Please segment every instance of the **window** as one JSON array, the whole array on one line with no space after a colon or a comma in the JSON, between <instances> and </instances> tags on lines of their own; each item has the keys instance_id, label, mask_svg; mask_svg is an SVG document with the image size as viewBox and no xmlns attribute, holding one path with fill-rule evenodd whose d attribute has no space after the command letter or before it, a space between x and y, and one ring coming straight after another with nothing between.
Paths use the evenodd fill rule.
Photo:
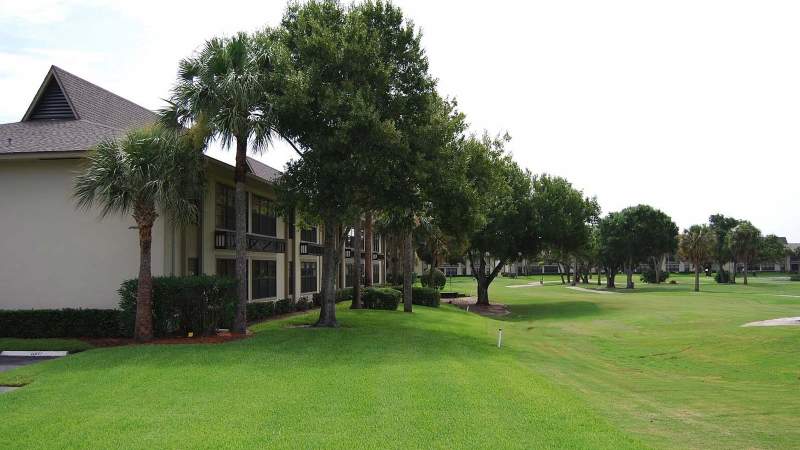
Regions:
<instances>
[{"instance_id":1,"label":"window","mask_svg":"<svg viewBox=\"0 0 800 450\"><path fill-rule=\"evenodd\" d=\"M353 277L354 263L351 261L346 264L345 269L345 287L353 287ZM364 285L365 283L365 268L364 262L362 259L361 264L361 284ZM375 278L374 274L373 276L374 280Z\"/></svg>"},{"instance_id":2,"label":"window","mask_svg":"<svg viewBox=\"0 0 800 450\"><path fill-rule=\"evenodd\" d=\"M236 274L235 265L235 259L216 259L216 274L220 276L226 276L230 277L235 278Z\"/></svg>"},{"instance_id":3,"label":"window","mask_svg":"<svg viewBox=\"0 0 800 450\"><path fill-rule=\"evenodd\" d=\"M378 234L374 234L373 237L373 247L372 251L376 253L381 253L380 244L380 237Z\"/></svg>"},{"instance_id":4,"label":"window","mask_svg":"<svg viewBox=\"0 0 800 450\"><path fill-rule=\"evenodd\" d=\"M251 207L251 232L253 233L271 236L277 236L277 230L276 217L274 213L274 209L271 202L264 198L254 195Z\"/></svg>"},{"instance_id":5,"label":"window","mask_svg":"<svg viewBox=\"0 0 800 450\"><path fill-rule=\"evenodd\" d=\"M373 284L380 284L381 277L380 276L380 263L374 263L373 266L373 272L372 277L373 275L373 281L372 279Z\"/></svg>"},{"instance_id":6,"label":"window","mask_svg":"<svg viewBox=\"0 0 800 450\"><path fill-rule=\"evenodd\" d=\"M253 279L252 284L252 299L258 299L277 297L277 280L276 261L266 260L252 260Z\"/></svg>"},{"instance_id":7,"label":"window","mask_svg":"<svg viewBox=\"0 0 800 450\"><path fill-rule=\"evenodd\" d=\"M236 216L235 211L235 189L229 187L221 184L217 184L216 189L215 209L216 221L216 229L235 230L235 220Z\"/></svg>"},{"instance_id":8,"label":"window","mask_svg":"<svg viewBox=\"0 0 800 450\"><path fill-rule=\"evenodd\" d=\"M312 227L310 228L301 230L301 241L309 242L313 243L317 243L317 227Z\"/></svg>"},{"instance_id":9,"label":"window","mask_svg":"<svg viewBox=\"0 0 800 450\"><path fill-rule=\"evenodd\" d=\"M199 261L197 257L189 257L187 263L187 275L192 276L198 275L199 273Z\"/></svg>"},{"instance_id":10,"label":"window","mask_svg":"<svg viewBox=\"0 0 800 450\"><path fill-rule=\"evenodd\" d=\"M449 277L456 276L458 271L458 267L444 267L443 273L444 271L445 276Z\"/></svg>"},{"instance_id":11,"label":"window","mask_svg":"<svg viewBox=\"0 0 800 450\"><path fill-rule=\"evenodd\" d=\"M316 262L301 262L301 293L316 292L317 290L317 266Z\"/></svg>"}]
</instances>

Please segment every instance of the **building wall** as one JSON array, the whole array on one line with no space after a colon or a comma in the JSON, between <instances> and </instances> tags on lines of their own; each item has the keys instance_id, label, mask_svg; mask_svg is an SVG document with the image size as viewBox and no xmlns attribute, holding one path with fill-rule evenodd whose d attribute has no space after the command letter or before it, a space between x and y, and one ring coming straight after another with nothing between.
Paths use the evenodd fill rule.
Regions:
<instances>
[{"instance_id":1,"label":"building wall","mask_svg":"<svg viewBox=\"0 0 800 450\"><path fill-rule=\"evenodd\" d=\"M75 202L71 195L74 176L81 168L81 159L51 160L0 161L0 274L0 309L62 308L66 307L97 308L115 308L118 303L117 291L122 281L138 276L139 257L138 232L128 227L135 225L131 217L109 217L99 220L97 211L80 211L75 209ZM165 264L164 221L159 218L153 230L152 267L154 276L162 274Z\"/></svg>"}]
</instances>

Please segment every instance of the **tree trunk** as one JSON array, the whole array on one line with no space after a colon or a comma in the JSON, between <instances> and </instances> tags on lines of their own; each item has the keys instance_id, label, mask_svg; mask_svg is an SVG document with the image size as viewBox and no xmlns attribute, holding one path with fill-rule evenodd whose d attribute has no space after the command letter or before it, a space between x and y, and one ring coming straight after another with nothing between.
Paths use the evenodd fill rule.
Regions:
<instances>
[{"instance_id":1,"label":"tree trunk","mask_svg":"<svg viewBox=\"0 0 800 450\"><path fill-rule=\"evenodd\" d=\"M655 273L656 277L656 284L660 284L660 277L661 273L660 262L660 258L653 257Z\"/></svg>"},{"instance_id":2,"label":"tree trunk","mask_svg":"<svg viewBox=\"0 0 800 450\"><path fill-rule=\"evenodd\" d=\"M353 270L352 274L353 294L353 299L351 305L352 309L362 309L361 288L361 246L362 248L361 240L362 230L360 216L354 224L353 257Z\"/></svg>"},{"instance_id":3,"label":"tree trunk","mask_svg":"<svg viewBox=\"0 0 800 450\"><path fill-rule=\"evenodd\" d=\"M336 235L337 225L335 220L327 217L324 221L324 237L322 269L322 280L321 293L322 301L319 318L315 325L317 327L337 327L335 296L336 254L338 249L336 243Z\"/></svg>"},{"instance_id":4,"label":"tree trunk","mask_svg":"<svg viewBox=\"0 0 800 450\"><path fill-rule=\"evenodd\" d=\"M484 274L478 279L477 290L477 305L489 305L489 299L488 290L489 286L487 278Z\"/></svg>"},{"instance_id":5,"label":"tree trunk","mask_svg":"<svg viewBox=\"0 0 800 450\"><path fill-rule=\"evenodd\" d=\"M632 289L634 288L633 277L633 265L632 260L629 260L626 266L626 288L628 289Z\"/></svg>"},{"instance_id":6,"label":"tree trunk","mask_svg":"<svg viewBox=\"0 0 800 450\"><path fill-rule=\"evenodd\" d=\"M597 267L596 267L597 285L597 286L601 286L601 270L599 266Z\"/></svg>"},{"instance_id":7,"label":"tree trunk","mask_svg":"<svg viewBox=\"0 0 800 450\"><path fill-rule=\"evenodd\" d=\"M403 247L403 292L404 312L412 312L413 307L412 304L412 278L414 270L413 265L414 259L414 255L412 239L412 233L410 230L404 234Z\"/></svg>"},{"instance_id":8,"label":"tree trunk","mask_svg":"<svg viewBox=\"0 0 800 450\"><path fill-rule=\"evenodd\" d=\"M392 283L395 285L402 284L401 277L403 272L402 267L404 263L402 260L402 254L400 242L400 237L396 234L392 237L393 259L393 276Z\"/></svg>"},{"instance_id":9,"label":"tree trunk","mask_svg":"<svg viewBox=\"0 0 800 450\"><path fill-rule=\"evenodd\" d=\"M699 292L699 288L700 268L700 264L695 263L695 281L694 290L695 292Z\"/></svg>"},{"instance_id":10,"label":"tree trunk","mask_svg":"<svg viewBox=\"0 0 800 450\"><path fill-rule=\"evenodd\" d=\"M609 288L615 288L615 279L617 271L616 267L612 269L611 267L607 267L606 270L606 287Z\"/></svg>"},{"instance_id":11,"label":"tree trunk","mask_svg":"<svg viewBox=\"0 0 800 450\"><path fill-rule=\"evenodd\" d=\"M365 264L365 270L364 272L365 276L364 287L370 287L373 283L373 266L372 262L373 248L373 226L372 213L370 212L365 213L364 226L364 242Z\"/></svg>"},{"instance_id":12,"label":"tree trunk","mask_svg":"<svg viewBox=\"0 0 800 450\"><path fill-rule=\"evenodd\" d=\"M157 215L153 209L145 207L136 209L134 216L138 226L140 249L140 264L137 291L137 299L135 321L135 331L134 336L137 341L150 341L153 337L152 291L151 255L152 239L152 227Z\"/></svg>"},{"instance_id":13,"label":"tree trunk","mask_svg":"<svg viewBox=\"0 0 800 450\"><path fill-rule=\"evenodd\" d=\"M578 276L579 278L578 272L579 270L578 265L578 259L576 256L574 260L575 265L574 274L571 284L572 286L576 286L578 282Z\"/></svg>"},{"instance_id":14,"label":"tree trunk","mask_svg":"<svg viewBox=\"0 0 800 450\"><path fill-rule=\"evenodd\" d=\"M247 138L236 137L236 164L234 173L235 189L235 267L237 282L237 294L238 300L232 332L238 334L246 334L246 312L248 297L246 234L247 226L247 200L245 187L247 166Z\"/></svg>"},{"instance_id":15,"label":"tree trunk","mask_svg":"<svg viewBox=\"0 0 800 450\"><path fill-rule=\"evenodd\" d=\"M736 277L737 269L736 271L737 261L733 259L732 264L732 270L730 271L729 282L729 283L734 284L736 283Z\"/></svg>"},{"instance_id":16,"label":"tree trunk","mask_svg":"<svg viewBox=\"0 0 800 450\"><path fill-rule=\"evenodd\" d=\"M748 262L744 260L743 284L746 285L748 284Z\"/></svg>"}]
</instances>

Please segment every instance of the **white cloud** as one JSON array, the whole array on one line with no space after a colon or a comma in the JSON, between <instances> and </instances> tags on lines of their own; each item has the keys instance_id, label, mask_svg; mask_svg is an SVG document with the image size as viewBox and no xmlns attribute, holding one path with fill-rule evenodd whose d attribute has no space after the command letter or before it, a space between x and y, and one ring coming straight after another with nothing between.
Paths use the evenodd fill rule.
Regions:
<instances>
[{"instance_id":1,"label":"white cloud","mask_svg":"<svg viewBox=\"0 0 800 450\"><path fill-rule=\"evenodd\" d=\"M27 22L33 24L48 24L63 21L67 14L68 8L66 2L62 0L41 0L31 1L9 0L0 0L0 21L9 20L13 21L15 20Z\"/></svg>"}]
</instances>

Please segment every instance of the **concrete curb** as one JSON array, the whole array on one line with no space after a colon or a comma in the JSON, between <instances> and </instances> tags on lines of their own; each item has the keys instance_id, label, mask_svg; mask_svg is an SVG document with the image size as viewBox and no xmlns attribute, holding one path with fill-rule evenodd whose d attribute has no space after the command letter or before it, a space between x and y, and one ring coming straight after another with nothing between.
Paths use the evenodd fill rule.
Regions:
<instances>
[{"instance_id":1,"label":"concrete curb","mask_svg":"<svg viewBox=\"0 0 800 450\"><path fill-rule=\"evenodd\" d=\"M29 357L60 357L65 356L69 353L66 351L1 351L0 356L6 356Z\"/></svg>"}]
</instances>

